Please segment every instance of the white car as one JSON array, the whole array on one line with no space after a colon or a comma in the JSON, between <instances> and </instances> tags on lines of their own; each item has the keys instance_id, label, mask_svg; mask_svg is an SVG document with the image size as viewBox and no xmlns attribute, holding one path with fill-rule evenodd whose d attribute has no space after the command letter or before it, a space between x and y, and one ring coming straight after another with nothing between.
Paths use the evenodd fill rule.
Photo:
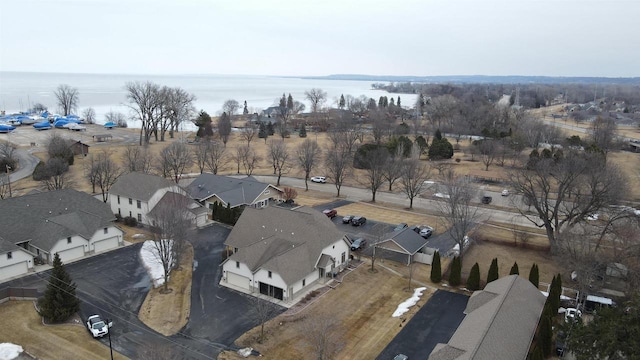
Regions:
<instances>
[{"instance_id":1,"label":"white car","mask_svg":"<svg viewBox=\"0 0 640 360\"><path fill-rule=\"evenodd\" d=\"M504 189L503 191L502 189L501 195L504 196L509 196L510 194L509 190L508 189Z\"/></svg>"},{"instance_id":2,"label":"white car","mask_svg":"<svg viewBox=\"0 0 640 360\"><path fill-rule=\"evenodd\" d=\"M429 238L433 233L433 228L427 225L422 225L421 227L420 225L420 230L419 235L426 239L427 238Z\"/></svg>"},{"instance_id":3,"label":"white car","mask_svg":"<svg viewBox=\"0 0 640 360\"><path fill-rule=\"evenodd\" d=\"M565 321L569 323L570 322L577 322L580 318L582 314L581 311L575 308L567 308L565 312Z\"/></svg>"},{"instance_id":4,"label":"white car","mask_svg":"<svg viewBox=\"0 0 640 360\"><path fill-rule=\"evenodd\" d=\"M310 180L315 183L326 183L326 177L322 176L314 176L313 178L312 176Z\"/></svg>"},{"instance_id":5,"label":"white car","mask_svg":"<svg viewBox=\"0 0 640 360\"><path fill-rule=\"evenodd\" d=\"M94 338L102 337L108 334L111 323L107 323L102 319L101 319L99 315L91 315L87 320L86 324L88 329Z\"/></svg>"}]
</instances>

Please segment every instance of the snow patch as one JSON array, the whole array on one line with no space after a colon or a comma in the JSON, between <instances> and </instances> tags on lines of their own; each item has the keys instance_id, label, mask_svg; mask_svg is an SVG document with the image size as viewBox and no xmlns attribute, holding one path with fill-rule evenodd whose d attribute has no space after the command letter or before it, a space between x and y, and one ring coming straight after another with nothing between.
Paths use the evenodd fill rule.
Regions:
<instances>
[{"instance_id":1,"label":"snow patch","mask_svg":"<svg viewBox=\"0 0 640 360\"><path fill-rule=\"evenodd\" d=\"M23 352L23 348L21 346L10 343L0 343L0 360L8 360L15 359Z\"/></svg>"},{"instance_id":2,"label":"snow patch","mask_svg":"<svg viewBox=\"0 0 640 360\"><path fill-rule=\"evenodd\" d=\"M141 234L137 233L139 234L134 234L132 237L132 238L137 239L143 238L147 236L145 234Z\"/></svg>"},{"instance_id":3,"label":"snow patch","mask_svg":"<svg viewBox=\"0 0 640 360\"><path fill-rule=\"evenodd\" d=\"M140 250L140 255L144 266L146 269L152 281L154 288L156 288L164 284L164 271L161 259L157 248L152 240L146 240ZM169 242L168 246L171 247L173 244L172 240L160 240L162 241ZM173 262L172 257L169 262ZM173 266L168 267L172 268Z\"/></svg>"},{"instance_id":4,"label":"snow patch","mask_svg":"<svg viewBox=\"0 0 640 360\"><path fill-rule=\"evenodd\" d=\"M422 292L427 289L426 288L426 287L415 288L413 296L406 300L400 304L399 304L397 308L392 315L392 317L398 317L407 312L411 306L414 306L419 300L422 295Z\"/></svg>"}]
</instances>

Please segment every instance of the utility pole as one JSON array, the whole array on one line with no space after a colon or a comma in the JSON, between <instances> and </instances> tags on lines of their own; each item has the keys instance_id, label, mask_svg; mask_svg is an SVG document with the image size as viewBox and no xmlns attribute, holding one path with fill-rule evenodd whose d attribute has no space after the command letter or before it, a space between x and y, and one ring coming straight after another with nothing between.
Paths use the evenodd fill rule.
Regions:
<instances>
[{"instance_id":1,"label":"utility pole","mask_svg":"<svg viewBox=\"0 0 640 360\"><path fill-rule=\"evenodd\" d=\"M9 170L9 166L10 165L6 164L6 169L8 184L9 195L10 199L12 197L11 182Z\"/></svg>"}]
</instances>

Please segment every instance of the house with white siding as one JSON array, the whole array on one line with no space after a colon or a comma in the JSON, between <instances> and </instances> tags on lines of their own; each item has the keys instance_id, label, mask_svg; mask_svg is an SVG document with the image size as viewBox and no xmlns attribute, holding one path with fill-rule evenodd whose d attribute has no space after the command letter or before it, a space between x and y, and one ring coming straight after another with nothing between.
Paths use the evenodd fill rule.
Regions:
<instances>
[{"instance_id":1,"label":"house with white siding","mask_svg":"<svg viewBox=\"0 0 640 360\"><path fill-rule=\"evenodd\" d=\"M321 212L308 207L288 209L273 206L268 208L253 208L247 206L225 242L231 254L222 264L223 274L220 281L221 285L253 294L262 294L292 304L314 285L330 280L332 276L347 267L350 257L350 241L346 234L338 230L331 220Z\"/></svg>"}]
</instances>

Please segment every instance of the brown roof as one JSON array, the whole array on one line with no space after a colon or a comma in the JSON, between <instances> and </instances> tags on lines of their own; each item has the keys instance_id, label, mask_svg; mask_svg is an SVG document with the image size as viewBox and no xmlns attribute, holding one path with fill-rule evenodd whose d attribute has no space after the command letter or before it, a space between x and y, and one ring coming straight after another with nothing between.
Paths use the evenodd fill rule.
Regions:
<instances>
[{"instance_id":1,"label":"brown roof","mask_svg":"<svg viewBox=\"0 0 640 360\"><path fill-rule=\"evenodd\" d=\"M488 359L503 360L526 359L544 304L545 298L536 287L527 280L517 275L510 275L487 284L484 290L475 292L469 300L465 311L467 315L447 344L439 344L429 356L429 360L481 360Z\"/></svg>"}]
</instances>

